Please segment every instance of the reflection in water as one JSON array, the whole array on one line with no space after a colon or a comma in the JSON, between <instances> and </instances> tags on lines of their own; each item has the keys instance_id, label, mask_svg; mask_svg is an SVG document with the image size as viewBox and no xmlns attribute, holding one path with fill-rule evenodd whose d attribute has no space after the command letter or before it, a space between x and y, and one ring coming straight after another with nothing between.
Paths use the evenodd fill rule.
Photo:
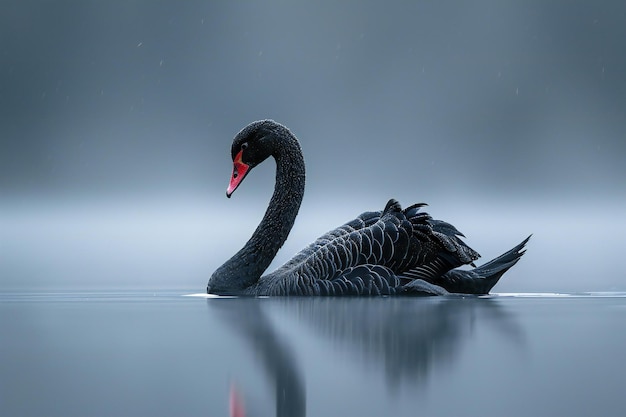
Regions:
<instances>
[{"instance_id":1,"label":"reflection in water","mask_svg":"<svg viewBox=\"0 0 626 417\"><path fill-rule=\"evenodd\" d=\"M422 383L435 366L442 364L450 366L461 352L473 329L475 320L487 321L495 325L498 331L518 344L523 340L521 330L510 315L494 299L429 297L425 298L387 298L371 299L359 298L342 300L322 299L303 300L290 306L290 310L297 309L296 316L305 322L309 322L319 333L343 345L352 353L360 356L362 363L384 370L388 384L392 387L404 382Z\"/></svg>"},{"instance_id":2,"label":"reflection in water","mask_svg":"<svg viewBox=\"0 0 626 417\"><path fill-rule=\"evenodd\" d=\"M306 412L305 385L293 347L296 343L277 333L268 314L269 309L278 309L281 315L296 319L299 324L312 327L315 332L333 341L333 346L343 347L370 369L379 369L384 373L388 386L393 388L405 383L422 384L438 365L450 366L460 354L471 334L476 322L487 323L516 345L522 345L523 334L513 317L494 299L484 298L439 297L433 298L314 298L232 299L208 299L209 308L218 311L226 326L240 335L254 352L258 354L265 372L275 389L277 416L304 416Z\"/></svg>"},{"instance_id":3,"label":"reflection in water","mask_svg":"<svg viewBox=\"0 0 626 417\"><path fill-rule=\"evenodd\" d=\"M253 351L257 353L267 375L274 387L276 395L276 415L282 417L290 416L294 417L305 416L306 406L304 380L298 369L295 357L289 344L277 334L263 308L263 302L268 300L250 298L244 299L208 299L208 305L219 313L229 328L240 335Z\"/></svg>"}]
</instances>

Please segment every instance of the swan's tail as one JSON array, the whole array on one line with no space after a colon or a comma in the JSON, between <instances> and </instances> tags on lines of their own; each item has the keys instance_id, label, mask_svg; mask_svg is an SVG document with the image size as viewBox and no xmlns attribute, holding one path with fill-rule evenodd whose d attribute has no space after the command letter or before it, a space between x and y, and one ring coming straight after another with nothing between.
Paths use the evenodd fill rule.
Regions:
<instances>
[{"instance_id":1,"label":"swan's tail","mask_svg":"<svg viewBox=\"0 0 626 417\"><path fill-rule=\"evenodd\" d=\"M502 275L509 269L518 262L521 257L525 252L525 247L531 236L530 236L515 247L496 258L480 266L470 270L461 270L455 269L444 274L436 284L441 286L451 293L478 294L487 294L496 284Z\"/></svg>"}]
</instances>

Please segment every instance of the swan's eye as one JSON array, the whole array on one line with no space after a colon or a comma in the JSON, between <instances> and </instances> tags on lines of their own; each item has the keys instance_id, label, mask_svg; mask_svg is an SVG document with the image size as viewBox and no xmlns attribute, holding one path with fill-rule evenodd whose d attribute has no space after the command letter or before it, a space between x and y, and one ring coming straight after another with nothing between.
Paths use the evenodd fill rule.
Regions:
<instances>
[{"instance_id":1,"label":"swan's eye","mask_svg":"<svg viewBox=\"0 0 626 417\"><path fill-rule=\"evenodd\" d=\"M245 142L241 145L241 150L245 150L248 146L248 144L249 143Z\"/></svg>"}]
</instances>

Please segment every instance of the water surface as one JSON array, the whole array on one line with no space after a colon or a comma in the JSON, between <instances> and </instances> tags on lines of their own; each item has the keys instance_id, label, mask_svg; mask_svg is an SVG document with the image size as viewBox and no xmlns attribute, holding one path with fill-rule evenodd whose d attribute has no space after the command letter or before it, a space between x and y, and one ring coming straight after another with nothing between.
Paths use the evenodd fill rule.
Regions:
<instances>
[{"instance_id":1,"label":"water surface","mask_svg":"<svg viewBox=\"0 0 626 417\"><path fill-rule=\"evenodd\" d=\"M140 293L5 293L0 296L0 394L0 415L69 416L90 415L229 416L229 395L236 391L249 416L327 416L334 415L385 416L484 416L621 415L625 408L626 365L622 358L626 347L626 293L574 294L504 294L481 298L384 298L364 299L264 298L256 299L188 297L181 293Z\"/></svg>"}]
</instances>

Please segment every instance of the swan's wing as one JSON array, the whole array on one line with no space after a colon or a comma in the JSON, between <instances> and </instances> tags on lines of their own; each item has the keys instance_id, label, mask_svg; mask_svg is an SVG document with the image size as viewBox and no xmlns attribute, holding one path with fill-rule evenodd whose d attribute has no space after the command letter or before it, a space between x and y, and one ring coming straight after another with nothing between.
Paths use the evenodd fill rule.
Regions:
<instances>
[{"instance_id":1,"label":"swan's wing","mask_svg":"<svg viewBox=\"0 0 626 417\"><path fill-rule=\"evenodd\" d=\"M403 259L401 263L395 266L394 270L403 278L411 280L418 279L433 282L447 272L462 265L471 264L481 256L461 240L465 236L452 225L443 221L433 219L425 213L419 211L419 207L410 207L403 211L413 226L413 233L407 258Z\"/></svg>"},{"instance_id":2,"label":"swan's wing","mask_svg":"<svg viewBox=\"0 0 626 417\"><path fill-rule=\"evenodd\" d=\"M297 295L340 296L370 296L393 295L401 294L418 296L445 295L450 294L444 288L420 279L414 279L405 285L401 284L401 278L388 268L382 265L360 265L344 271L338 277L331 279L320 279L311 281L306 279L294 280L287 284L286 293Z\"/></svg>"},{"instance_id":3,"label":"swan's wing","mask_svg":"<svg viewBox=\"0 0 626 417\"><path fill-rule=\"evenodd\" d=\"M351 245L345 242L354 240L354 235L359 233L380 221L383 211L375 211L371 212L364 212L356 218L335 229L324 234L302 250L275 272L287 272L298 268L308 263L315 263L323 260L330 250L334 248L332 256L346 247ZM321 264L317 269L324 268Z\"/></svg>"},{"instance_id":4,"label":"swan's wing","mask_svg":"<svg viewBox=\"0 0 626 417\"><path fill-rule=\"evenodd\" d=\"M356 218L333 230L326 233L317 239L301 251L284 266L299 264L304 261L317 251L329 245L334 245L341 244L342 240L352 233L358 232L370 227L379 221L383 212L381 211L375 211L371 212L364 212Z\"/></svg>"},{"instance_id":5,"label":"swan's wing","mask_svg":"<svg viewBox=\"0 0 626 417\"><path fill-rule=\"evenodd\" d=\"M279 276L289 275L299 277L307 277L313 279L334 279L350 268L360 265L374 265L389 266L400 263L403 259L407 258L413 227L404 214L395 200L390 200L383 211L375 212L367 212L340 227L325 234L300 252L291 260L270 275Z\"/></svg>"},{"instance_id":6,"label":"swan's wing","mask_svg":"<svg viewBox=\"0 0 626 417\"><path fill-rule=\"evenodd\" d=\"M477 259L478 255L458 238L463 235L450 224L432 219L428 214L419 210L424 204L416 204L402 211L398 201L390 200L382 212L367 212L338 228L325 234L299 253L294 258L267 277L269 282L279 277L290 277L289 281L281 284L290 287L289 293L304 294L309 292L304 288L311 288L312 293L329 294L353 294L357 287L365 294L389 294L387 287L400 288L417 279L432 283L438 277L453 268ZM317 280L330 281L320 284L319 290L314 288ZM424 292L433 293L427 287ZM417 292L421 291L415 283ZM359 272L364 276L358 277Z\"/></svg>"}]
</instances>

